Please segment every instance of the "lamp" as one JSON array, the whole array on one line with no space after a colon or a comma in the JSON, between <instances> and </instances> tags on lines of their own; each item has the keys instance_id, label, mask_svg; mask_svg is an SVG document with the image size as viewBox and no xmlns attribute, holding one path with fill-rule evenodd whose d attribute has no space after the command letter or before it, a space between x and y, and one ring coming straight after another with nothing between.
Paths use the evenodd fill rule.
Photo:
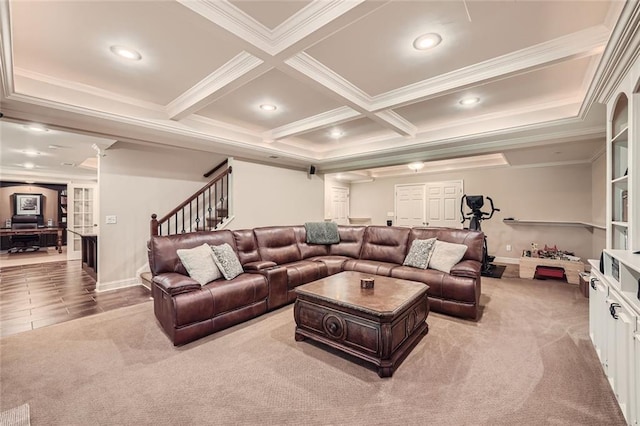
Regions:
<instances>
[{"instance_id":1,"label":"lamp","mask_svg":"<svg viewBox=\"0 0 640 426\"><path fill-rule=\"evenodd\" d=\"M408 164L408 168L414 171L415 172L417 172L423 168L424 168L425 164L422 162L415 162Z\"/></svg>"}]
</instances>

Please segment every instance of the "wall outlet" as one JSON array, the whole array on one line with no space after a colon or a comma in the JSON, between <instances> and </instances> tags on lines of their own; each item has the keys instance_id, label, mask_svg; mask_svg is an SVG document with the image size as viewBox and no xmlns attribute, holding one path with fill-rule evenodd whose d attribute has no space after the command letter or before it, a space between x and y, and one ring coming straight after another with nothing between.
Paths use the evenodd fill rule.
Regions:
<instances>
[{"instance_id":1,"label":"wall outlet","mask_svg":"<svg viewBox=\"0 0 640 426\"><path fill-rule=\"evenodd\" d=\"M115 215L108 215L104 218L106 219L105 222L107 224L116 224L117 222L117 216Z\"/></svg>"},{"instance_id":2,"label":"wall outlet","mask_svg":"<svg viewBox=\"0 0 640 426\"><path fill-rule=\"evenodd\" d=\"M507 244L506 247L506 251L512 251L512 246L509 244Z\"/></svg>"}]
</instances>

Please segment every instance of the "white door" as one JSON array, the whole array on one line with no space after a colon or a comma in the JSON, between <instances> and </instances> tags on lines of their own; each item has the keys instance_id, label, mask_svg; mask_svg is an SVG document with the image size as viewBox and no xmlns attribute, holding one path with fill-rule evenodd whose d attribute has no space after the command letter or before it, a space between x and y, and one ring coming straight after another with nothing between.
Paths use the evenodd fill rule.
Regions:
<instances>
[{"instance_id":1,"label":"white door","mask_svg":"<svg viewBox=\"0 0 640 426\"><path fill-rule=\"evenodd\" d=\"M77 233L68 231L71 230L82 233L90 233L92 228L97 229L97 195L96 185L85 184L68 184L68 191L67 256L68 260L76 260L82 258L81 243L81 238Z\"/></svg>"},{"instance_id":2,"label":"white door","mask_svg":"<svg viewBox=\"0 0 640 426\"><path fill-rule=\"evenodd\" d=\"M449 181L443 182L426 183L426 188L427 200L426 204L427 208L427 222L429 227L437 227L462 228L460 209L460 204L463 193L462 181Z\"/></svg>"},{"instance_id":3,"label":"white door","mask_svg":"<svg viewBox=\"0 0 640 426\"><path fill-rule=\"evenodd\" d=\"M343 225L348 225L349 223L348 219L349 213L349 189L344 187L332 187L331 206L332 204L332 220L338 224Z\"/></svg>"},{"instance_id":4,"label":"white door","mask_svg":"<svg viewBox=\"0 0 640 426\"><path fill-rule=\"evenodd\" d=\"M395 225L399 226L416 227L426 226L425 195L425 184L414 184L412 185L396 185L395 190L395 203L396 221Z\"/></svg>"}]
</instances>

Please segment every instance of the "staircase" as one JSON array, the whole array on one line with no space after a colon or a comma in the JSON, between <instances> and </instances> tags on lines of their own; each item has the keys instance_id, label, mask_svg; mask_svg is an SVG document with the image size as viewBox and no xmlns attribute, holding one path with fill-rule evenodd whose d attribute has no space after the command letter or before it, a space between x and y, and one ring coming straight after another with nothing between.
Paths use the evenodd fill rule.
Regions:
<instances>
[{"instance_id":1,"label":"staircase","mask_svg":"<svg viewBox=\"0 0 640 426\"><path fill-rule=\"evenodd\" d=\"M227 159L204 176L215 176L210 182L159 220L154 212L151 217L150 230L151 236L162 236L203 231L210 231L220 228L229 217L229 179L232 172L232 167L228 166Z\"/></svg>"}]
</instances>

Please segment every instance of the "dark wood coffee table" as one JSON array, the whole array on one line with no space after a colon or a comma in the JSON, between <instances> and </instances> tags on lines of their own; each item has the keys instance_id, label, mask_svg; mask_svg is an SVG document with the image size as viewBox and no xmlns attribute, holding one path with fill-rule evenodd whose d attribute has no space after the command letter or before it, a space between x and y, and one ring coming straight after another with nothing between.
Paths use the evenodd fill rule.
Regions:
<instances>
[{"instance_id":1,"label":"dark wood coffee table","mask_svg":"<svg viewBox=\"0 0 640 426\"><path fill-rule=\"evenodd\" d=\"M294 316L296 324L295 339L299 341L309 338L374 364L378 367L379 377L389 377L428 330L426 321L429 311L427 293L428 287L423 283L350 271L346 271L296 288L297 298L294 307ZM360 280L369 277L375 279L374 289L361 289Z\"/></svg>"}]
</instances>

